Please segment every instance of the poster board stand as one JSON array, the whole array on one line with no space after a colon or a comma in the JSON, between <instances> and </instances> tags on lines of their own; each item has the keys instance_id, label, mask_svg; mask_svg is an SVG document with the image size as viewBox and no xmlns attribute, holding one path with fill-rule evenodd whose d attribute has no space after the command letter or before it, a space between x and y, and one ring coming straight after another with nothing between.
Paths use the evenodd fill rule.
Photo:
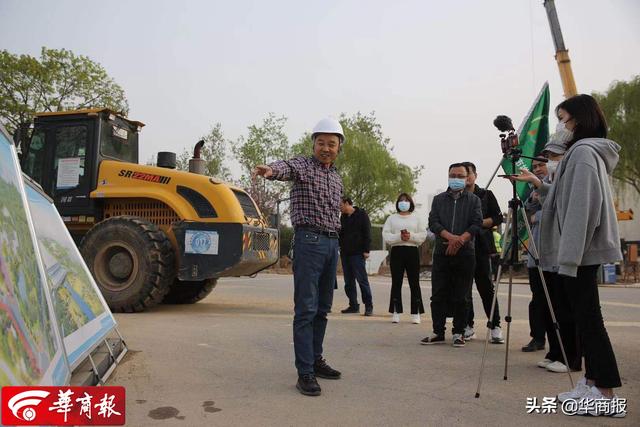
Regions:
<instances>
[{"instance_id":1,"label":"poster board stand","mask_svg":"<svg viewBox=\"0 0 640 427\"><path fill-rule=\"evenodd\" d=\"M115 330L119 338L114 339L110 342L108 338L105 339L101 345L97 347L98 352L103 346L107 349L109 357L108 358L109 363L106 371L102 372L99 368L94 358L94 354L89 354L88 356L98 385L104 385L110 376L127 353L128 349L117 328Z\"/></svg>"},{"instance_id":2,"label":"poster board stand","mask_svg":"<svg viewBox=\"0 0 640 427\"><path fill-rule=\"evenodd\" d=\"M44 261L49 278L49 285L58 323L61 327L72 376L71 383L81 385L103 385L127 352L127 347L118 329L115 320L97 286L51 199L36 182L23 174L27 196L30 206L41 256Z\"/></svg>"},{"instance_id":3,"label":"poster board stand","mask_svg":"<svg viewBox=\"0 0 640 427\"><path fill-rule=\"evenodd\" d=\"M37 183L21 173L15 148L6 130L0 124L0 229L0 318L3 322L3 332L0 336L0 385L60 385L73 384L86 365L88 373L83 385L103 385L127 353L127 347L117 327L116 321L52 201Z\"/></svg>"},{"instance_id":4,"label":"poster board stand","mask_svg":"<svg viewBox=\"0 0 640 427\"><path fill-rule=\"evenodd\" d=\"M0 124L0 317L3 321L3 332L0 336L0 386L11 385L59 385L68 384L71 371L61 331L47 282L48 278L37 240L16 151L7 131Z\"/></svg>"}]
</instances>

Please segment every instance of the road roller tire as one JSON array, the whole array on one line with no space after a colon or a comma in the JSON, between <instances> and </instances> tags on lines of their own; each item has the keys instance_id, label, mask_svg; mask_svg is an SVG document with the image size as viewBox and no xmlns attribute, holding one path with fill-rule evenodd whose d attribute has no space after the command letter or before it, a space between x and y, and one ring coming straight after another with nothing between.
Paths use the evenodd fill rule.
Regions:
<instances>
[{"instance_id":1,"label":"road roller tire","mask_svg":"<svg viewBox=\"0 0 640 427\"><path fill-rule=\"evenodd\" d=\"M183 281L175 280L163 301L166 304L194 304L208 296L210 294L217 284L217 279L209 279L201 281Z\"/></svg>"},{"instance_id":2,"label":"road roller tire","mask_svg":"<svg viewBox=\"0 0 640 427\"><path fill-rule=\"evenodd\" d=\"M111 310L115 312L141 312L161 302L169 290L175 278L175 256L172 245L163 231L148 221L134 216L120 216L107 219L95 225L83 238L80 245L80 250L86 263Z\"/></svg>"}]
</instances>

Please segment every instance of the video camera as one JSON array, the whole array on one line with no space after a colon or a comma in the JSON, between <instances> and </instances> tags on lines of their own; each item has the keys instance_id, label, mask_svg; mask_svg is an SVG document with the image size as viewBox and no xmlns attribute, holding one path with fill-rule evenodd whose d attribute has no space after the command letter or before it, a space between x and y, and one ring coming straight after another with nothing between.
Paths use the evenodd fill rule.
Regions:
<instances>
[{"instance_id":1,"label":"video camera","mask_svg":"<svg viewBox=\"0 0 640 427\"><path fill-rule=\"evenodd\" d=\"M503 153L505 157L514 154L520 154L518 153L513 153L514 150L520 151L518 148L518 136L513 126L512 121L508 116L500 115L499 114L493 122L494 125L499 131L504 132L499 135L501 140L501 148Z\"/></svg>"},{"instance_id":2,"label":"video camera","mask_svg":"<svg viewBox=\"0 0 640 427\"><path fill-rule=\"evenodd\" d=\"M525 158L531 160L535 160L546 163L549 160L544 157L536 157L526 156L522 154L522 150L519 146L518 136L513 126L512 121L508 116L500 115L494 119L493 124L499 131L504 132L499 135L501 140L501 147L504 159L510 157L514 165L514 171L515 169L515 162L521 158Z\"/></svg>"}]
</instances>

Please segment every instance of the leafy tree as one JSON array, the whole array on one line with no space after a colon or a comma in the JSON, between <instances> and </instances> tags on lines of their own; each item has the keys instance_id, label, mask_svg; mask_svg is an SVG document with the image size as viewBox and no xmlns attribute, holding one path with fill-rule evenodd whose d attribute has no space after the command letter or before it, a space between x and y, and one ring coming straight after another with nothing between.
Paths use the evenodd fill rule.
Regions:
<instances>
[{"instance_id":1,"label":"leafy tree","mask_svg":"<svg viewBox=\"0 0 640 427\"><path fill-rule=\"evenodd\" d=\"M343 114L340 119L345 135L345 143L337 160L336 165L343 179L344 193L353 200L355 204L367 211L375 222L383 216L385 206L395 201L400 192L415 193L417 183L423 167L412 168L399 162L393 155L393 148L390 143L390 139L384 136L381 125L377 121L374 112L367 115L358 113L350 117ZM298 143L293 146L294 154L312 155L312 147L311 134L304 135Z\"/></svg>"},{"instance_id":2,"label":"leafy tree","mask_svg":"<svg viewBox=\"0 0 640 427\"><path fill-rule=\"evenodd\" d=\"M16 55L4 50L0 51L0 116L10 132L31 122L34 113L46 111L50 112L84 108L105 107L124 114L128 113L128 105L123 89L110 77L102 66L89 58L64 49L49 49L42 47L40 59L27 55Z\"/></svg>"},{"instance_id":3,"label":"leafy tree","mask_svg":"<svg viewBox=\"0 0 640 427\"><path fill-rule=\"evenodd\" d=\"M630 186L640 195L640 74L627 82L621 81L614 82L604 94L594 93L593 95L599 103L605 115L609 128L609 138L621 145L620 158L619 162L613 173L614 178L620 182Z\"/></svg>"},{"instance_id":4,"label":"leafy tree","mask_svg":"<svg viewBox=\"0 0 640 427\"><path fill-rule=\"evenodd\" d=\"M283 116L278 117L273 113L269 113L260 125L249 125L247 137L241 135L233 148L234 154L242 168L241 184L249 193L265 216L275 213L277 200L285 198L289 188L289 184L274 181L267 183L263 179L257 180L251 180L251 172L257 164L267 164L276 160L287 159L291 154L289 141L283 129L287 119Z\"/></svg>"},{"instance_id":5,"label":"leafy tree","mask_svg":"<svg viewBox=\"0 0 640 427\"><path fill-rule=\"evenodd\" d=\"M227 181L231 181L231 174L229 168L225 165L225 160L228 150L227 146L228 142L223 135L220 123L216 123L211 129L209 133L201 138L205 143L201 150L201 158L205 160L205 170L207 175L219 178ZM177 169L187 171L189 168L189 160L193 155L193 148L185 148L181 154L177 158Z\"/></svg>"}]
</instances>

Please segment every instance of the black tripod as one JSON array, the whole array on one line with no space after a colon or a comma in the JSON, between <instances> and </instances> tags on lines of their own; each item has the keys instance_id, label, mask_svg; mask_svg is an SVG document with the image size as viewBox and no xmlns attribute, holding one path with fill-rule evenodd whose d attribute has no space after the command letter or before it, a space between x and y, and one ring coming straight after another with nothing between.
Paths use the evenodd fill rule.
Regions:
<instances>
[{"instance_id":1,"label":"black tripod","mask_svg":"<svg viewBox=\"0 0 640 427\"><path fill-rule=\"evenodd\" d=\"M555 315L542 269L539 263L539 256L524 207L517 194L515 181L511 179L512 189L512 198L509 202L509 207L503 241L501 258L494 287L494 292L489 319L487 323L487 330L478 383L475 397L479 398L491 329L493 325L492 321L496 304L503 266L508 266L509 270L507 314L504 319L507 323L507 330L504 372L504 380L508 380L508 368L511 316L513 273L513 268L518 262L518 252L521 244L526 247L520 238L518 232L518 213L522 214L529 238L529 245L526 250L534 259L541 281L557 338L559 342L572 389L574 385L563 343L560 334L560 329ZM519 148L511 148L505 154L505 158L509 156L512 164L512 171L516 172L516 164L520 158L538 159L524 156Z\"/></svg>"}]
</instances>

